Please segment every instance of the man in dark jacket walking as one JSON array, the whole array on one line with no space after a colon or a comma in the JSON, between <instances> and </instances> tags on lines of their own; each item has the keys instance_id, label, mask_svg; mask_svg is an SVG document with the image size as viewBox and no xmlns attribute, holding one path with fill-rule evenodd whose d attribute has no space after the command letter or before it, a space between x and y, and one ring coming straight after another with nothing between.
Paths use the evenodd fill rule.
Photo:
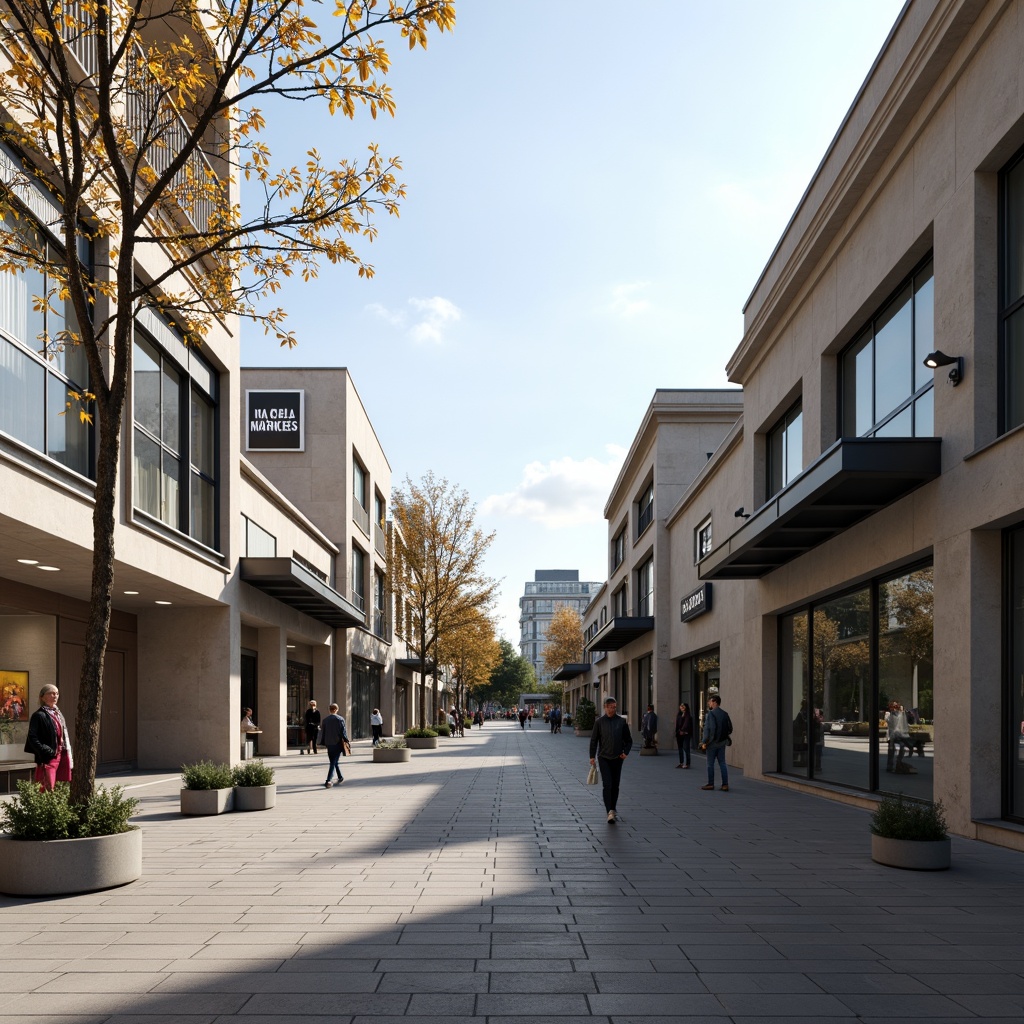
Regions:
<instances>
[{"instance_id":1,"label":"man in dark jacket walking","mask_svg":"<svg viewBox=\"0 0 1024 1024\"><path fill-rule=\"evenodd\" d=\"M339 759L343 752L344 745L348 740L346 725L344 718L338 714L339 707L335 702L329 705L330 713L323 719L320 729L320 741L326 746L329 762L329 769L325 788L331 788L333 773L337 772L337 780L339 784L344 781L339 765Z\"/></svg>"},{"instance_id":2,"label":"man in dark jacket walking","mask_svg":"<svg viewBox=\"0 0 1024 1024\"><path fill-rule=\"evenodd\" d=\"M707 760L708 783L700 788L704 790L714 790L714 775L715 761L719 762L722 780L721 791L729 791L728 772L725 753L726 746L730 744L733 727L730 717L726 711L720 707L720 697L711 695L708 699L708 711L706 715L702 738Z\"/></svg>"},{"instance_id":3,"label":"man in dark jacket walking","mask_svg":"<svg viewBox=\"0 0 1024 1024\"><path fill-rule=\"evenodd\" d=\"M616 807L623 763L631 750L632 739L628 724L625 719L617 715L617 702L613 697L607 697L604 702L604 714L596 720L590 741L590 763L599 767L603 784L603 797L609 824L617 821Z\"/></svg>"}]
</instances>

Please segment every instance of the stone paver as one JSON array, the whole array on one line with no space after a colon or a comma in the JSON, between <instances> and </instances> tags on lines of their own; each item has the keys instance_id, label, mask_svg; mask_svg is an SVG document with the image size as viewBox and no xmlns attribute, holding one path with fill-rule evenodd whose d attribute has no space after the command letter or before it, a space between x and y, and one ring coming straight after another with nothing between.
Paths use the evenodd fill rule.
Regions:
<instances>
[{"instance_id":1,"label":"stone paver","mask_svg":"<svg viewBox=\"0 0 1024 1024\"><path fill-rule=\"evenodd\" d=\"M734 776L730 793L702 792L702 763L689 772L674 771L675 757L630 758L624 770L619 825L606 825L598 787L586 787L587 740L495 723L398 766L372 765L367 742L357 743L342 786L324 790L325 758L273 758L279 782L278 807L268 812L193 819L178 815L178 778L144 773L116 778L142 800L137 820L144 829L144 878L123 889L53 900L0 899L0 1014L4 1024L373 1024L482 1020L489 1024L771 1024L801 1020L957 1022L1020 1019L1024 1014L1024 855L955 838L952 872L907 875L871 863L867 812Z\"/></svg>"}]
</instances>

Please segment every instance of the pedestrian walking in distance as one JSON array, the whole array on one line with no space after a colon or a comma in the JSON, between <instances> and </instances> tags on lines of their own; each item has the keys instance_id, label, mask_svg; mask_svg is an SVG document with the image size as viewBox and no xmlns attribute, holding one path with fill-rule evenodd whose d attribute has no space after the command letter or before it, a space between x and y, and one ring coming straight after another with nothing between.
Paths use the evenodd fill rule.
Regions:
<instances>
[{"instance_id":1,"label":"pedestrian walking in distance","mask_svg":"<svg viewBox=\"0 0 1024 1024\"><path fill-rule=\"evenodd\" d=\"M708 783L700 788L704 790L714 790L714 773L715 761L719 762L722 782L721 791L729 791L728 772L725 754L726 747L731 744L732 724L729 714L720 706L719 696L710 696L708 700L708 712L706 716L702 738L702 747L706 750L707 760Z\"/></svg>"},{"instance_id":2,"label":"pedestrian walking in distance","mask_svg":"<svg viewBox=\"0 0 1024 1024\"><path fill-rule=\"evenodd\" d=\"M606 697L604 703L604 714L596 720L590 741L590 765L597 764L602 778L604 803L608 822L614 824L617 820L616 808L623 764L632 747L632 737L626 720L617 715L617 702L613 697Z\"/></svg>"}]
</instances>

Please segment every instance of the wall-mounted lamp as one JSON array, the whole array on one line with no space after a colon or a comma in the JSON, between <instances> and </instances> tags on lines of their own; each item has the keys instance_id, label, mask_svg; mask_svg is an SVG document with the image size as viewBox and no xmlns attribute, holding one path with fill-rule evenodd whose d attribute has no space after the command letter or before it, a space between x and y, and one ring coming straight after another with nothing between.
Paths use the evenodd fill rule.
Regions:
<instances>
[{"instance_id":1,"label":"wall-mounted lamp","mask_svg":"<svg viewBox=\"0 0 1024 1024\"><path fill-rule=\"evenodd\" d=\"M923 362L925 366L933 369L945 366L952 366L948 375L948 380L955 388L963 378L963 357L955 357L947 355L940 350L936 350L927 355Z\"/></svg>"},{"instance_id":2,"label":"wall-mounted lamp","mask_svg":"<svg viewBox=\"0 0 1024 1024\"><path fill-rule=\"evenodd\" d=\"M750 514L745 512L743 505L734 512L734 516L740 518L750 518Z\"/></svg>"}]
</instances>

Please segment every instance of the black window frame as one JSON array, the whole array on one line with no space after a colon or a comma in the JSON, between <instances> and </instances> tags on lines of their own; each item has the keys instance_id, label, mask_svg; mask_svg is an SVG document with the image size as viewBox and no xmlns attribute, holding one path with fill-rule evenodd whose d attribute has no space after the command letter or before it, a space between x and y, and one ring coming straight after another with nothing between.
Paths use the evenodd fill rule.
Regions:
<instances>
[{"instance_id":1,"label":"black window frame","mask_svg":"<svg viewBox=\"0 0 1024 1024\"><path fill-rule=\"evenodd\" d=\"M653 616L654 612L655 591L654 558L652 553L635 571L635 584L636 590L635 597L637 617Z\"/></svg>"},{"instance_id":2,"label":"black window frame","mask_svg":"<svg viewBox=\"0 0 1024 1024\"><path fill-rule=\"evenodd\" d=\"M697 564L713 550L713 516L709 514L694 530L694 564ZM705 532L707 536L707 543L705 548L704 539Z\"/></svg>"},{"instance_id":3,"label":"black window frame","mask_svg":"<svg viewBox=\"0 0 1024 1024\"><path fill-rule=\"evenodd\" d=\"M1008 371L1009 323L1024 307L1024 288L1021 295L1011 300L1007 294L1007 264L1011 240L1009 236L1009 177L1024 161L1024 146L1007 163L1000 172L998 190L998 353L997 428L1000 435L1024 424L1024 393L1017 400L1021 414L1018 422L1009 422L1011 380ZM1024 204L1024 188L1022 188L1021 203ZM1024 250L1024 239L1020 243Z\"/></svg>"},{"instance_id":4,"label":"black window frame","mask_svg":"<svg viewBox=\"0 0 1024 1024\"><path fill-rule=\"evenodd\" d=\"M802 443L802 397L796 400L770 429L765 433L765 481L766 485L765 500L769 500L785 488L803 470ZM790 442L792 438L793 428L800 421L800 468L791 476L787 475ZM780 435L782 440L781 466L775 465L773 440Z\"/></svg>"},{"instance_id":5,"label":"black window frame","mask_svg":"<svg viewBox=\"0 0 1024 1024\"><path fill-rule=\"evenodd\" d=\"M654 485L652 480L644 488L636 502L637 512L637 540L641 537L654 520Z\"/></svg>"},{"instance_id":6,"label":"black window frame","mask_svg":"<svg viewBox=\"0 0 1024 1024\"><path fill-rule=\"evenodd\" d=\"M930 392L934 392L934 374L929 371L920 387L913 387L918 356L916 294L929 279L934 283L934 255L930 252L899 283L869 318L850 343L846 345L837 357L837 437L870 437L880 435L888 425L910 408L912 421L911 433L898 436L934 437L934 414L930 433L919 433L916 425L918 403ZM875 412L875 368L874 343L877 335L876 324L891 308L894 301L909 287L910 293L911 319L911 339L909 355L912 387L910 392L892 409L884 413L880 420ZM868 431L846 430L848 411L846 389L847 357L861 346L865 339L872 345L872 421ZM934 326L934 302L933 298L933 322Z\"/></svg>"}]
</instances>

